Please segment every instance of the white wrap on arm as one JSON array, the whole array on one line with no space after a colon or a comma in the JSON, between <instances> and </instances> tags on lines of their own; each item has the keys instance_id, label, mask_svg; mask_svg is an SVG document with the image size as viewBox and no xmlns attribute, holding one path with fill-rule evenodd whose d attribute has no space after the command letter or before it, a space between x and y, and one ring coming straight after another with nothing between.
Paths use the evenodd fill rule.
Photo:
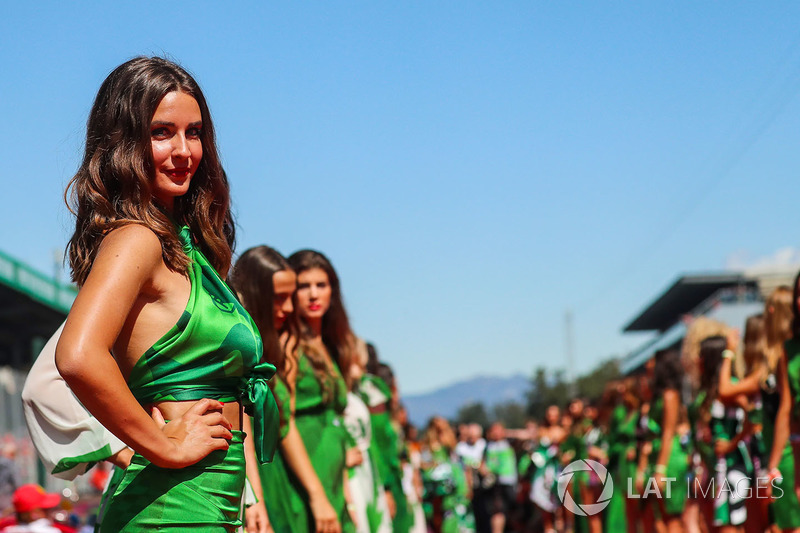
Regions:
<instances>
[{"instance_id":1,"label":"white wrap on arm","mask_svg":"<svg viewBox=\"0 0 800 533\"><path fill-rule=\"evenodd\" d=\"M84 473L95 463L109 458L127 446L98 422L83 406L60 375L55 364L55 350L63 328L63 323L45 345L28 374L22 393L23 406L26 423L34 445L48 472L59 478L70 480Z\"/></svg>"}]
</instances>

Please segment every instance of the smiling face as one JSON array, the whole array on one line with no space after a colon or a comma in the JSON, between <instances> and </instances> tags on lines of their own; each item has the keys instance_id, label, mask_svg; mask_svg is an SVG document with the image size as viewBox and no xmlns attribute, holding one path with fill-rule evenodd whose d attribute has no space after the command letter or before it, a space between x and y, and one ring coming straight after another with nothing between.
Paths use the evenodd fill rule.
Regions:
<instances>
[{"instance_id":1,"label":"smiling face","mask_svg":"<svg viewBox=\"0 0 800 533\"><path fill-rule=\"evenodd\" d=\"M274 326L276 330L280 330L284 324L287 318L293 311L292 296L296 288L296 284L297 276L292 270L282 270L274 273L272 281L274 290L273 303L273 312Z\"/></svg>"},{"instance_id":2,"label":"smiling face","mask_svg":"<svg viewBox=\"0 0 800 533\"><path fill-rule=\"evenodd\" d=\"M174 197L180 197L188 192L191 179L197 170L203 155L203 149L200 135L202 130L202 115L199 105L193 97L181 92L174 91L165 95L159 104L152 118L150 130L154 173L152 188L153 194L166 209L173 210Z\"/></svg>"},{"instance_id":3,"label":"smiling face","mask_svg":"<svg viewBox=\"0 0 800 533\"><path fill-rule=\"evenodd\" d=\"M332 290L327 273L320 268L312 268L302 271L297 277L297 301L298 311L302 317L306 319L319 320L323 317L330 307Z\"/></svg>"}]
</instances>

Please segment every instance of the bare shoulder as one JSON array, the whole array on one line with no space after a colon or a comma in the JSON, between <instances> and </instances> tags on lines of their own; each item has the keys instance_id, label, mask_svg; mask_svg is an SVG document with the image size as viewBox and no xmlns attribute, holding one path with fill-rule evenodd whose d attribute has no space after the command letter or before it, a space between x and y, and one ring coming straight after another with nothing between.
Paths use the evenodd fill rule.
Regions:
<instances>
[{"instance_id":1,"label":"bare shoulder","mask_svg":"<svg viewBox=\"0 0 800 533\"><path fill-rule=\"evenodd\" d=\"M154 256L160 258L161 254L161 243L159 237L152 230L141 224L132 223L113 230L104 237L98 250L98 254L110 249L116 252L125 252L130 255L143 255L144 260L152 260Z\"/></svg>"},{"instance_id":2,"label":"bare shoulder","mask_svg":"<svg viewBox=\"0 0 800 533\"><path fill-rule=\"evenodd\" d=\"M131 311L137 305L137 300L145 294L147 302L154 298L154 280L163 267L160 239L149 228L136 224L130 224L109 232L102 240L89 273L76 298L68 317L59 345L88 346L103 350L111 350L123 329Z\"/></svg>"},{"instance_id":3,"label":"bare shoulder","mask_svg":"<svg viewBox=\"0 0 800 533\"><path fill-rule=\"evenodd\" d=\"M128 224L128 225L115 229L107 234L103 239L100 245L95 262L124 262L130 266L152 269L162 264L162 251L160 239L153 231L141 224Z\"/></svg>"},{"instance_id":4,"label":"bare shoulder","mask_svg":"<svg viewBox=\"0 0 800 533\"><path fill-rule=\"evenodd\" d=\"M163 266L161 243L157 235L150 229L140 224L130 224L111 231L103 238L94 261L86 284L89 285L98 278L125 279L137 285L149 285L149 281Z\"/></svg>"}]
</instances>

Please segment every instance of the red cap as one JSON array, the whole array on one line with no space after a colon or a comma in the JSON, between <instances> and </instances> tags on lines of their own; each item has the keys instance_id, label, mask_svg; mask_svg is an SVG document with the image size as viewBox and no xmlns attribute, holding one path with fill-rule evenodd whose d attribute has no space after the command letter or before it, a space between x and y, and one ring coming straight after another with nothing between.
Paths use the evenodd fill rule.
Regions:
<instances>
[{"instance_id":1,"label":"red cap","mask_svg":"<svg viewBox=\"0 0 800 533\"><path fill-rule=\"evenodd\" d=\"M35 509L49 509L59 506L62 497L56 493L46 493L44 489L39 485L35 484L27 484L19 487L14 493L12 501L16 512L20 513L29 512Z\"/></svg>"}]
</instances>

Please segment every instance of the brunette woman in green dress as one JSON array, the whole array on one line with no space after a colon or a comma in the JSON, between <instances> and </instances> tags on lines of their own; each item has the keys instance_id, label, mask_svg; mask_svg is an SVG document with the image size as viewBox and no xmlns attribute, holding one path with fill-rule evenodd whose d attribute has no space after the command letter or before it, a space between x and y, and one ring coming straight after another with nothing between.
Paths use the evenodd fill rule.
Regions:
<instances>
[{"instance_id":1,"label":"brunette woman in green dress","mask_svg":"<svg viewBox=\"0 0 800 533\"><path fill-rule=\"evenodd\" d=\"M770 486L782 489L773 491L773 510L776 524L784 531L800 532L800 506L797 495L796 484L800 478L797 474L796 463L799 458L792 453L792 445L789 440L793 424L797 425L796 402L795 393L800 372L797 366L798 343L795 328L797 324L798 291L796 279L794 290L786 286L779 287L769 296L765 305L765 316L769 323L767 329L767 356L770 361L776 360L774 376L770 376L767 383L774 385L774 390L765 396L764 407L765 414L764 418L765 436L771 435L772 439L767 448L770 452L770 459L767 467ZM774 426L770 428L770 422L774 422ZM794 392L791 383L795 383Z\"/></svg>"},{"instance_id":2,"label":"brunette woman in green dress","mask_svg":"<svg viewBox=\"0 0 800 533\"><path fill-rule=\"evenodd\" d=\"M297 438L292 441L299 448L303 448L324 491L325 503L333 509L335 518L334 531L352 532L355 528L348 507L349 496L347 478L346 449L349 438L342 417L347 401L347 387L341 373L347 372L355 356L355 337L351 331L342 298L338 277L330 261L321 253L311 250L302 250L290 255L288 262L297 274L297 289L294 299L299 328L294 349L288 351L286 381L292 394L293 414L289 437L295 427ZM308 499L306 515L310 517L313 513L314 503Z\"/></svg>"},{"instance_id":3,"label":"brunette woman in green dress","mask_svg":"<svg viewBox=\"0 0 800 533\"><path fill-rule=\"evenodd\" d=\"M647 429L651 437L647 477L654 479L659 489L658 493L664 497L670 478L676 481L670 485L670 498L656 497L648 499L646 509L645 531L651 531L650 524L655 521L655 530L671 533L682 533L684 529L682 516L687 496L686 480L688 472L688 454L677 431L681 405L680 391L683 375L679 352L675 350L661 350L655 353L655 364L653 368L653 397L647 416Z\"/></svg>"},{"instance_id":4,"label":"brunette woman in green dress","mask_svg":"<svg viewBox=\"0 0 800 533\"><path fill-rule=\"evenodd\" d=\"M266 408L266 381L275 369L259 363L262 342L251 319L223 281L230 267L235 232L227 179L219 158L209 109L197 82L180 66L163 58L137 57L116 68L102 83L88 119L84 158L68 189L76 226L67 250L74 281L80 288L55 349L54 363L65 382L88 413L136 453L115 459L126 466L117 489L109 493L100 531L178 531L231 532L240 527L239 505L245 484L245 441L241 426L243 408L257 415L259 460L268 460L276 433Z\"/></svg>"},{"instance_id":5,"label":"brunette woman in green dress","mask_svg":"<svg viewBox=\"0 0 800 533\"><path fill-rule=\"evenodd\" d=\"M248 249L239 257L230 274L229 283L255 322L263 341L263 360L276 367L276 376L269 382L280 412L280 438L282 442L287 436L291 414L291 403L290 394L285 382L286 366L285 347L289 334L284 334L282 342L279 336L284 327L290 325L293 314L292 297L296 288L296 275L284 257L274 249L263 245ZM286 487L290 486L282 444L274 458L273 463L256 468L247 465L247 478L257 501L247 502L245 516L248 533L268 531L270 526L276 531L289 531L293 521L292 502ZM245 431L250 432L250 422L245 419Z\"/></svg>"},{"instance_id":6,"label":"brunette woman in green dress","mask_svg":"<svg viewBox=\"0 0 800 533\"><path fill-rule=\"evenodd\" d=\"M627 497L627 486L633 487L636 475L636 466L637 450L636 431L639 420L639 408L641 400L636 393L636 382L634 378L627 378L618 385L619 402L613 410L609 424L609 467L612 477L624 490L614 490L606 515L605 530L634 533L638 530L639 508L639 500Z\"/></svg>"},{"instance_id":7,"label":"brunette woman in green dress","mask_svg":"<svg viewBox=\"0 0 800 533\"><path fill-rule=\"evenodd\" d=\"M757 480L766 478L768 473L766 468L769 461L770 450L765 446L763 399L771 403L771 393L762 390L762 382L766 381L769 374L766 353L767 340L766 331L766 321L763 313L749 316L745 324L744 344L742 353L745 371L743 378L737 381L731 377L734 359L730 357L723 359L719 374L718 396L723 400L731 400L739 396L746 396L748 405L748 418L754 426L750 449L755 472L753 477ZM769 527L769 508L770 500L764 497L763 491L756 485L755 496L747 500L747 522L754 530L761 531ZM738 353L739 338L734 330L727 337L727 349L734 354ZM781 517L782 523L786 517ZM787 505L783 503L779 507Z\"/></svg>"}]
</instances>

